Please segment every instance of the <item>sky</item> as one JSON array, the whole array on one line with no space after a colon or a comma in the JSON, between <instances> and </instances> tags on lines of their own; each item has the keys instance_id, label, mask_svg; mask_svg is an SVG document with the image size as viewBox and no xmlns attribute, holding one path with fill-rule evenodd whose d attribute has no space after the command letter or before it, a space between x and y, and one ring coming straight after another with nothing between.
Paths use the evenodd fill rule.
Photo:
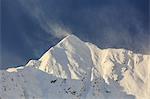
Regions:
<instances>
[{"instance_id":1,"label":"sky","mask_svg":"<svg viewBox=\"0 0 150 99\"><path fill-rule=\"evenodd\" d=\"M81 40L90 42L96 45L102 49L107 48L123 48L134 51L135 53L150 54L150 38L149 27L148 22L149 24L149 4L148 0L1 0L1 11L0 18L1 26L0 31L1 29L0 40L0 69L5 69L9 67L14 67L26 64L30 59L36 59L40 58L43 53L51 47L58 43L61 39L65 37L66 35L73 34L80 38Z\"/></svg>"}]
</instances>

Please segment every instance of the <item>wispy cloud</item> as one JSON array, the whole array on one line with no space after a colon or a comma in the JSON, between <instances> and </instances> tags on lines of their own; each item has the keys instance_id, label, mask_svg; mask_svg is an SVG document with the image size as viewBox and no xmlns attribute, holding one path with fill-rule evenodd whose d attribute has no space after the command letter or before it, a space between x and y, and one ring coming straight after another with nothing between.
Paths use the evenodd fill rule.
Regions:
<instances>
[{"instance_id":1,"label":"wispy cloud","mask_svg":"<svg viewBox=\"0 0 150 99\"><path fill-rule=\"evenodd\" d=\"M149 34L146 32L148 32L145 26L144 26L146 23L147 17L144 12L140 11L137 6L129 0L123 1L117 0L114 2L111 0L108 3L103 0L101 2L95 3L95 1L91 2L87 1L88 2L81 2L70 0L62 0L62 2L58 2L57 0L45 0L44 2L41 0L19 0L25 9L33 18L37 20L42 29L47 33L52 35L58 38L61 38L73 32L82 37L90 41L91 42L92 41L100 47L105 47L103 48L112 47L119 47L127 48L131 50L137 50L135 49L141 50L147 53L150 49L148 47L148 38ZM46 1L49 4L45 4Z\"/></svg>"},{"instance_id":2,"label":"wispy cloud","mask_svg":"<svg viewBox=\"0 0 150 99\"><path fill-rule=\"evenodd\" d=\"M58 38L61 38L66 36L70 34L71 32L71 30L69 28L65 27L65 25L59 20L53 17L54 18L52 18L46 14L42 5L41 5L39 0L19 0L21 4L22 4L25 9L31 16L32 17L37 20L42 29L45 30L46 33L49 33ZM52 12L51 14L53 14Z\"/></svg>"}]
</instances>

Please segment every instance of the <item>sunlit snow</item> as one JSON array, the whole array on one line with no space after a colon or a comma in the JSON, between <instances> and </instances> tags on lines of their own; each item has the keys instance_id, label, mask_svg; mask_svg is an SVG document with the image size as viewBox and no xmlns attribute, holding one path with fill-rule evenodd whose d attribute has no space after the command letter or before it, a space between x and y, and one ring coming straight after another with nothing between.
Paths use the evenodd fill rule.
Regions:
<instances>
[{"instance_id":1,"label":"sunlit snow","mask_svg":"<svg viewBox=\"0 0 150 99\"><path fill-rule=\"evenodd\" d=\"M101 49L90 43L81 41L80 39L73 35L70 35L66 37L55 46L51 48L38 60L31 60L23 67L14 68L10 68L6 70L0 70L0 99L150 99L150 90L149 92L150 87L149 82L150 84L150 73L147 71L150 71L150 55L135 54L131 51L123 49L114 49L110 48L106 49Z\"/></svg>"}]
</instances>

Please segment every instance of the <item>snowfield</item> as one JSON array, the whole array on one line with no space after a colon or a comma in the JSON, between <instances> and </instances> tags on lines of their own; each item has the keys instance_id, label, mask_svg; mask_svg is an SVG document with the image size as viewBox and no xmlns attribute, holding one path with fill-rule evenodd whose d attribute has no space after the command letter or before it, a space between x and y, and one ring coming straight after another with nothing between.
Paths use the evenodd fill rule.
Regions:
<instances>
[{"instance_id":1,"label":"snowfield","mask_svg":"<svg viewBox=\"0 0 150 99\"><path fill-rule=\"evenodd\" d=\"M0 70L0 99L150 99L150 55L135 54L131 51L123 49L114 49L110 48L106 49L101 49L90 43L81 41L80 39L73 35L70 35L66 37L55 46L51 48L38 60L31 60L24 66L16 68L10 68L6 70Z\"/></svg>"}]
</instances>

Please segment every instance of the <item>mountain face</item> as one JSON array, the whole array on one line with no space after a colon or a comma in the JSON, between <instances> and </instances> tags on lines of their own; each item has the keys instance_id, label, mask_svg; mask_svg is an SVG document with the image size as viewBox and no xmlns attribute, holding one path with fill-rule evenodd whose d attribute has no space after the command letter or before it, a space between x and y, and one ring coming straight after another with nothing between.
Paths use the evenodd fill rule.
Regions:
<instances>
[{"instance_id":1,"label":"mountain face","mask_svg":"<svg viewBox=\"0 0 150 99\"><path fill-rule=\"evenodd\" d=\"M70 35L66 37L55 46L51 48L38 60L31 60L24 66L16 68L10 68L6 70L0 70L0 99L150 99L150 55L135 54L131 51L123 49L101 49L90 43L81 41L80 39L73 35Z\"/></svg>"}]
</instances>

